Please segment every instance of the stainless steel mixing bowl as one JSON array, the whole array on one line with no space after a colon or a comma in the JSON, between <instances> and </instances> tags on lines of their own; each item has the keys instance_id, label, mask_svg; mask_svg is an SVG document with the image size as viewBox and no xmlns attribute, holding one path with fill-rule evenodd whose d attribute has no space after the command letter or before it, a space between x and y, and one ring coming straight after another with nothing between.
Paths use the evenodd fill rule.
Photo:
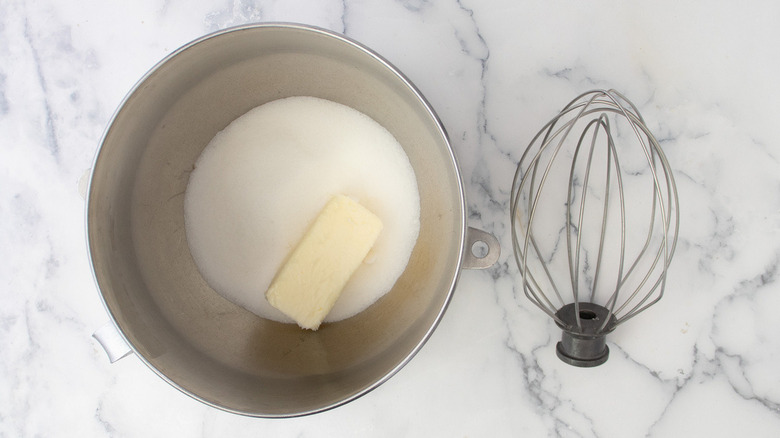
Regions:
<instances>
[{"instance_id":1,"label":"stainless steel mixing bowl","mask_svg":"<svg viewBox=\"0 0 780 438\"><path fill-rule=\"evenodd\" d=\"M167 382L204 403L235 413L267 417L303 415L324 410L352 400L381 384L412 358L430 336L446 309L461 268L489 267L499 255L495 238L467 227L464 194L457 164L441 122L414 86L390 64L366 48L342 36L324 30L293 24L260 24L224 30L188 44L155 66L135 87L116 112L104 136L94 164L90 182L87 211L88 244L96 282L111 318L136 355ZM222 298L201 277L190 254L184 227L183 202L189 174L200 153L216 133L245 112L268 101L296 95L315 96L348 105L372 117L390 131L402 145L416 173L421 201L421 229L410 262L392 290L367 310L344 321L323 325L318 332L304 331L295 326L262 319ZM490 247L488 258L475 258L469 248L476 241L486 241Z\"/></svg>"}]
</instances>

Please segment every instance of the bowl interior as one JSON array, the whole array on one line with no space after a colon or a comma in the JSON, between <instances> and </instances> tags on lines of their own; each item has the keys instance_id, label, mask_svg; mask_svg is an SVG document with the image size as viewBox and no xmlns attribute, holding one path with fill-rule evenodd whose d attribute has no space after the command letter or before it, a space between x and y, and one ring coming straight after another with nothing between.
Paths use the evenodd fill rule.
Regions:
<instances>
[{"instance_id":1,"label":"bowl interior","mask_svg":"<svg viewBox=\"0 0 780 438\"><path fill-rule=\"evenodd\" d=\"M377 386L410 359L430 334L447 305L458 273L464 233L463 195L456 165L441 125L415 90L391 67L362 47L329 32L292 25L260 25L228 30L190 44L159 64L139 83L120 108L106 134L93 169L88 202L88 238L95 276L109 313L141 359L166 380L197 399L229 411L256 416L284 416L311 413L343 403ZM324 325L316 332L300 330L296 325L264 320L222 298L202 279L189 252L184 226L183 201L189 173L200 153L216 133L245 112L270 100L299 95L315 96L348 105L372 117L394 135L406 152L416 173L421 202L421 230L409 264L393 289L375 304L351 319Z\"/></svg>"}]
</instances>

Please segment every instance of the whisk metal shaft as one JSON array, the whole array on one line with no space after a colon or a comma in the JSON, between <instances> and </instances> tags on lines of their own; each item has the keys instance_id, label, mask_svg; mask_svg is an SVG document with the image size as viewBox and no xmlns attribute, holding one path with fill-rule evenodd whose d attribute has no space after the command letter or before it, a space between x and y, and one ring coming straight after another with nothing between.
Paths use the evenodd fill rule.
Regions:
<instances>
[{"instance_id":1,"label":"whisk metal shaft","mask_svg":"<svg viewBox=\"0 0 780 438\"><path fill-rule=\"evenodd\" d=\"M663 295L666 283L666 273L676 246L679 222L679 209L677 191L670 166L659 144L647 127L636 107L621 94L613 90L594 90L582 94L570 102L536 134L520 159L513 182L511 204L513 250L521 276L523 290L528 299L550 316L564 331L563 341L558 345L558 355L566 362L580 366L593 366L604 362L609 354L603 337L616 327L656 303ZM562 233L565 237L566 256L561 259ZM546 234L544 243L554 242L552 246L540 244L539 234ZM620 157L630 153L628 168ZM650 181L651 191L641 184L640 179ZM559 223L559 228L550 228L550 223ZM567 276L566 284L555 282Z\"/></svg>"}]
</instances>

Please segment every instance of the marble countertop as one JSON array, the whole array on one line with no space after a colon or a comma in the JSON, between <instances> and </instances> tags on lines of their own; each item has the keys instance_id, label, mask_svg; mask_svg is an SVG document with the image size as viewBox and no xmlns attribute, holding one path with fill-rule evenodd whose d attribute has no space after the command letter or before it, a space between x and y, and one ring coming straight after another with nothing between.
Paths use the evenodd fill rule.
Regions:
<instances>
[{"instance_id":1,"label":"marble countertop","mask_svg":"<svg viewBox=\"0 0 780 438\"><path fill-rule=\"evenodd\" d=\"M323 0L78 2L9 0L0 3L0 301L0 436L234 436L508 436L619 437L780 436L780 284L780 132L778 128L780 4L769 0L751 3L678 1L624 2L425 0ZM279 420L242 417L206 406L166 384L133 355L112 364L91 334L109 320L91 275L85 242L84 187L101 135L122 98L151 66L181 45L210 32L239 24L270 21L302 22L343 33L380 53L409 77L433 105L448 130L461 167L468 201L469 224L496 234L504 249L498 265L486 271L463 271L452 302L432 338L406 367L376 390L344 406L312 416ZM681 207L680 239L663 301L609 335L611 357L606 364L589 370L568 366L554 356L560 330L522 295L511 250L508 207L513 172L522 151L539 128L577 94L593 88L616 88L635 102L665 150L677 180Z\"/></svg>"}]
</instances>

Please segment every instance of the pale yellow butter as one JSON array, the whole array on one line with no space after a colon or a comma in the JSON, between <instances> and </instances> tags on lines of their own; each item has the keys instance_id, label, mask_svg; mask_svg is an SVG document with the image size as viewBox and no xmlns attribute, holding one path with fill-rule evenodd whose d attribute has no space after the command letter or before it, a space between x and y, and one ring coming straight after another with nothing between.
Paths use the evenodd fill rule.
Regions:
<instances>
[{"instance_id":1,"label":"pale yellow butter","mask_svg":"<svg viewBox=\"0 0 780 438\"><path fill-rule=\"evenodd\" d=\"M348 280L361 264L378 237L383 227L381 220L374 214L352 199L343 195L336 195L325 206L276 275L265 295L270 304L294 320L303 328L317 330L325 317L332 308Z\"/></svg>"}]
</instances>

